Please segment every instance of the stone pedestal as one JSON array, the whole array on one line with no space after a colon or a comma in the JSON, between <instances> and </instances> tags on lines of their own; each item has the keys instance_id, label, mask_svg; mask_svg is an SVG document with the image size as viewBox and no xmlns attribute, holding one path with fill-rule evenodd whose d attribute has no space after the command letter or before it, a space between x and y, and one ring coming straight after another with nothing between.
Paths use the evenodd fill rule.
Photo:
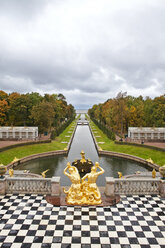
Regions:
<instances>
[{"instance_id":1,"label":"stone pedestal","mask_svg":"<svg viewBox=\"0 0 165 248\"><path fill-rule=\"evenodd\" d=\"M160 187L159 192L160 190L160 196L163 198L165 198L165 180L160 180Z\"/></svg>"},{"instance_id":2,"label":"stone pedestal","mask_svg":"<svg viewBox=\"0 0 165 248\"><path fill-rule=\"evenodd\" d=\"M51 196L57 196L55 197L60 196L61 191L60 193L61 189L60 191L60 177L52 177L51 182Z\"/></svg>"},{"instance_id":3,"label":"stone pedestal","mask_svg":"<svg viewBox=\"0 0 165 248\"><path fill-rule=\"evenodd\" d=\"M106 180L105 191L105 195L108 196L114 196L115 194L115 190L114 186L115 180L113 177L107 177L105 178Z\"/></svg>"},{"instance_id":4,"label":"stone pedestal","mask_svg":"<svg viewBox=\"0 0 165 248\"><path fill-rule=\"evenodd\" d=\"M6 186L5 188L6 180L5 178L1 179L0 177L0 195L5 195L6 191Z\"/></svg>"}]
</instances>

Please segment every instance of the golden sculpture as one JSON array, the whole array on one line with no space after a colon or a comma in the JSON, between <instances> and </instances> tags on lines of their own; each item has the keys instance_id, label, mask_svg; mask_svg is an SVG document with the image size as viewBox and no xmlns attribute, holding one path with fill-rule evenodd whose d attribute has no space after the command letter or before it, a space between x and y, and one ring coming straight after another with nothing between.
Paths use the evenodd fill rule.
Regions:
<instances>
[{"instance_id":1,"label":"golden sculpture","mask_svg":"<svg viewBox=\"0 0 165 248\"><path fill-rule=\"evenodd\" d=\"M15 157L14 158L12 161L12 163L14 163L18 161L19 159Z\"/></svg>"},{"instance_id":2,"label":"golden sculpture","mask_svg":"<svg viewBox=\"0 0 165 248\"><path fill-rule=\"evenodd\" d=\"M82 150L80 154L81 154L82 158L80 161L81 163L85 163L86 162L85 155L84 151Z\"/></svg>"},{"instance_id":3,"label":"golden sculpture","mask_svg":"<svg viewBox=\"0 0 165 248\"><path fill-rule=\"evenodd\" d=\"M67 163L67 167L64 170L64 174L69 177L72 183L68 191L64 189L64 193L66 194L66 200L67 204L76 205L94 205L101 204L101 195L99 190L96 184L96 179L97 181L98 176L104 173L104 169L100 167L98 162L97 161L93 167L92 165L91 172L86 174L81 180L79 173L76 167L75 166L71 166L70 163ZM101 169L98 172L97 169ZM68 169L69 173L67 171Z\"/></svg>"},{"instance_id":4,"label":"golden sculpture","mask_svg":"<svg viewBox=\"0 0 165 248\"><path fill-rule=\"evenodd\" d=\"M93 167L92 165L91 172L86 174L82 179L82 185L83 199L83 204L93 204L91 205L101 204L101 195L96 183L98 176L104 173L104 169L100 167L99 163L97 161ZM100 169L100 171L97 171L97 169ZM85 181L85 179L88 179L88 181Z\"/></svg>"},{"instance_id":5,"label":"golden sculpture","mask_svg":"<svg viewBox=\"0 0 165 248\"><path fill-rule=\"evenodd\" d=\"M64 192L67 196L66 195L66 200L67 204L78 205L82 204L81 203L82 195L81 189L80 176L78 171L76 167L75 166L71 166L69 162L68 161L67 166L64 170L64 174L69 177L70 181L71 179L72 184L69 189L68 192L64 187ZM69 173L67 171L68 169Z\"/></svg>"},{"instance_id":6,"label":"golden sculpture","mask_svg":"<svg viewBox=\"0 0 165 248\"><path fill-rule=\"evenodd\" d=\"M9 168L9 173L10 177L13 177L14 173L14 171L12 167L10 170Z\"/></svg>"},{"instance_id":7,"label":"golden sculpture","mask_svg":"<svg viewBox=\"0 0 165 248\"><path fill-rule=\"evenodd\" d=\"M152 159L150 158L145 160L150 163L154 163Z\"/></svg>"},{"instance_id":8,"label":"golden sculpture","mask_svg":"<svg viewBox=\"0 0 165 248\"><path fill-rule=\"evenodd\" d=\"M44 171L41 173L41 174L44 179L46 177L46 173L50 170L48 169Z\"/></svg>"},{"instance_id":9,"label":"golden sculpture","mask_svg":"<svg viewBox=\"0 0 165 248\"><path fill-rule=\"evenodd\" d=\"M156 172L155 168L153 168L152 173L152 178L156 178Z\"/></svg>"},{"instance_id":10,"label":"golden sculpture","mask_svg":"<svg viewBox=\"0 0 165 248\"><path fill-rule=\"evenodd\" d=\"M123 177L122 172L118 172L118 175L120 179Z\"/></svg>"}]
</instances>

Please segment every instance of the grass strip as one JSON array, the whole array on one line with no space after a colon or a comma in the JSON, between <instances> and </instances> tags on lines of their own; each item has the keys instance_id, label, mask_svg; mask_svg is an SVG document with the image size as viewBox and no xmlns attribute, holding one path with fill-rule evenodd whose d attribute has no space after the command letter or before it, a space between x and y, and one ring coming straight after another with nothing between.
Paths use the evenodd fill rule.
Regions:
<instances>
[{"instance_id":1,"label":"grass strip","mask_svg":"<svg viewBox=\"0 0 165 248\"><path fill-rule=\"evenodd\" d=\"M67 143L60 143L63 142L69 142L70 139L73 132L74 128L71 127L76 124L75 119L58 137L50 143L38 144L30 145L14 148L4 151L0 153L0 163L4 164L5 165L9 164L15 157L19 159L27 156L35 154L40 153L58 150L63 150L67 147ZM72 132L72 133L68 133L68 132ZM70 137L66 137L66 136L70 136Z\"/></svg>"},{"instance_id":2,"label":"grass strip","mask_svg":"<svg viewBox=\"0 0 165 248\"><path fill-rule=\"evenodd\" d=\"M97 142L104 142L104 144L98 144L100 148L104 150L122 153L133 155L145 159L151 158L154 162L156 164L161 166L165 164L165 152L161 151L158 151L151 148L151 149L149 148L137 147L130 144L131 145L123 145L115 144L115 142L109 139L90 119L90 123L92 130ZM97 136L101 136L102 137L97 137Z\"/></svg>"}]
</instances>

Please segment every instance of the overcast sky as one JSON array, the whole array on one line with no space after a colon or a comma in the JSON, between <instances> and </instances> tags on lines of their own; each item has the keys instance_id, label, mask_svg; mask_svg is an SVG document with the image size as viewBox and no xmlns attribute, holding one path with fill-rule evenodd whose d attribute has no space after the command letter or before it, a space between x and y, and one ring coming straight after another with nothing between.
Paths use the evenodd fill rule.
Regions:
<instances>
[{"instance_id":1,"label":"overcast sky","mask_svg":"<svg viewBox=\"0 0 165 248\"><path fill-rule=\"evenodd\" d=\"M116 96L119 91L127 92L129 95L138 96L140 95L154 97L165 93L165 0L0 0L0 89L9 93L15 91L22 93L32 92L47 93L63 93L66 97L68 102L72 104L77 108L85 109L91 106L105 101Z\"/></svg>"}]
</instances>

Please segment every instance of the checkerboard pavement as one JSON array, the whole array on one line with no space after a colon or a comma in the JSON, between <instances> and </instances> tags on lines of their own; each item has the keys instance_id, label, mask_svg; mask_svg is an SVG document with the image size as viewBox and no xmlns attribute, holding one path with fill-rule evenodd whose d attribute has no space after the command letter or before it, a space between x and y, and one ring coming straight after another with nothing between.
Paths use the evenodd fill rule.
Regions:
<instances>
[{"instance_id":1,"label":"checkerboard pavement","mask_svg":"<svg viewBox=\"0 0 165 248\"><path fill-rule=\"evenodd\" d=\"M106 207L97 207L63 206L57 207L47 203L43 196L39 195L21 194L0 196L0 247L25 248L33 247L37 248L41 247L70 248L116 248L120 247L125 248L147 248L151 247L156 248L165 248L165 201L158 196L143 195L139 196L122 196L120 202L116 206Z\"/></svg>"}]
</instances>

